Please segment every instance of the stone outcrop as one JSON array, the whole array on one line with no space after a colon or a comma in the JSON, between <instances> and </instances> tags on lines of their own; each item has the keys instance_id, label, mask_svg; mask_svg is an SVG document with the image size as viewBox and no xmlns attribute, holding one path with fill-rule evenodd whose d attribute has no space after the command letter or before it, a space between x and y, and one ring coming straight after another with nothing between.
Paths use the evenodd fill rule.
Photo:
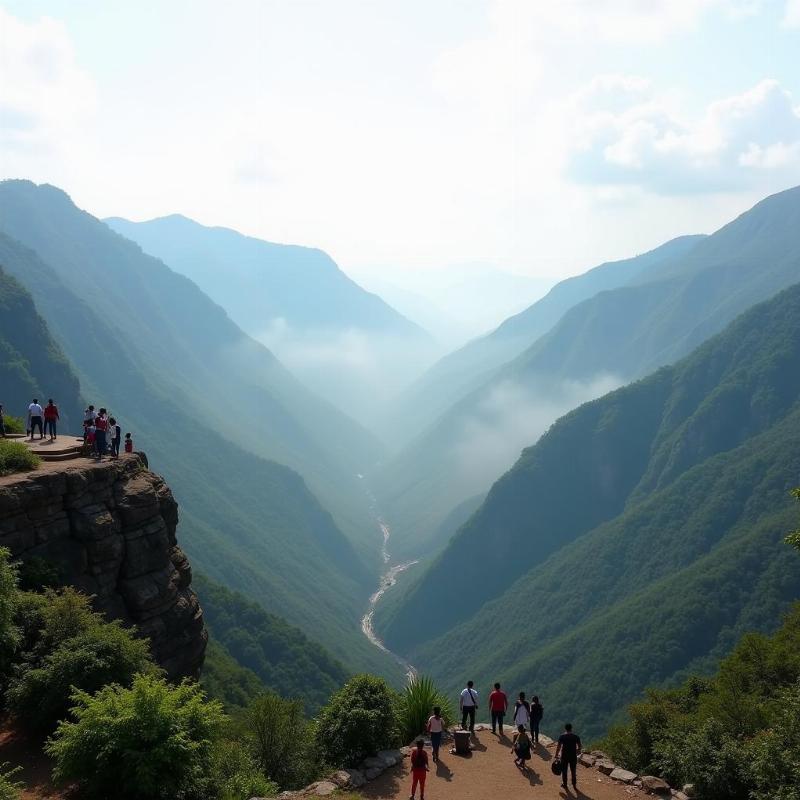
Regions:
<instances>
[{"instance_id":1,"label":"stone outcrop","mask_svg":"<svg viewBox=\"0 0 800 800\"><path fill-rule=\"evenodd\" d=\"M148 470L145 455L137 454L98 464L72 461L0 480L0 546L7 547L14 558L24 562L39 557L58 570L61 584L71 585L94 597L94 607L111 619L119 619L149 638L154 658L173 680L183 677L198 677L208 642L198 598L191 588L191 566L176 541L178 506L164 480Z\"/></svg>"}]
</instances>

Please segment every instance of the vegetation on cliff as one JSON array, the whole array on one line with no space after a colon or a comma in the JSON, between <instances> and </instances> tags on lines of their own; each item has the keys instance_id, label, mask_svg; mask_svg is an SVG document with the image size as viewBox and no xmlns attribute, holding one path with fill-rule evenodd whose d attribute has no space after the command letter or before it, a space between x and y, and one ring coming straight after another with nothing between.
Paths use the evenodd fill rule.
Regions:
<instances>
[{"instance_id":1,"label":"vegetation on cliff","mask_svg":"<svg viewBox=\"0 0 800 800\"><path fill-rule=\"evenodd\" d=\"M23 472L35 469L41 462L40 457L34 453L23 443L0 439L0 476L8 475L17 472Z\"/></svg>"}]
</instances>

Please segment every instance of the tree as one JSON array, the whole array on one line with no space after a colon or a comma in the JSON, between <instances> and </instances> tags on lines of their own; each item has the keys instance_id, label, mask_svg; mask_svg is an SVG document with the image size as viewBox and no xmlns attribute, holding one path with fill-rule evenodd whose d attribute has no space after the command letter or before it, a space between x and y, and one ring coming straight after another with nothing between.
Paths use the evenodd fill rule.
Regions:
<instances>
[{"instance_id":1,"label":"tree","mask_svg":"<svg viewBox=\"0 0 800 800\"><path fill-rule=\"evenodd\" d=\"M317 747L325 761L335 767L353 766L369 755L396 745L399 740L397 712L398 698L383 679L366 674L355 676L333 695L328 705L323 708L319 716L316 734Z\"/></svg>"},{"instance_id":2,"label":"tree","mask_svg":"<svg viewBox=\"0 0 800 800\"><path fill-rule=\"evenodd\" d=\"M799 550L800 550L800 529L791 533L785 539L786 543L790 545ZM792 492L796 499L800 500L800 488L795 488Z\"/></svg>"},{"instance_id":3,"label":"tree","mask_svg":"<svg viewBox=\"0 0 800 800\"><path fill-rule=\"evenodd\" d=\"M220 703L207 700L199 686L187 681L174 688L161 678L150 675L136 675L130 689L115 685L105 686L94 695L81 691L74 692L71 713L76 721L62 721L44 749L55 759L54 779L59 783L79 782L82 790L94 797L110 796L143 800L173 799L198 800L205 796L213 780L213 758L215 742L219 737L225 718Z\"/></svg>"},{"instance_id":4,"label":"tree","mask_svg":"<svg viewBox=\"0 0 800 800\"><path fill-rule=\"evenodd\" d=\"M5 676L9 670L12 659L20 640L19 628L15 623L15 618L18 597L16 572L9 560L10 552L5 548L0 548L0 676Z\"/></svg>"},{"instance_id":5,"label":"tree","mask_svg":"<svg viewBox=\"0 0 800 800\"><path fill-rule=\"evenodd\" d=\"M404 742L409 742L423 732L434 707L440 707L442 716L447 726L453 721L453 709L449 698L438 689L432 679L426 676L417 676L406 685L400 696L398 713L401 736Z\"/></svg>"}]
</instances>

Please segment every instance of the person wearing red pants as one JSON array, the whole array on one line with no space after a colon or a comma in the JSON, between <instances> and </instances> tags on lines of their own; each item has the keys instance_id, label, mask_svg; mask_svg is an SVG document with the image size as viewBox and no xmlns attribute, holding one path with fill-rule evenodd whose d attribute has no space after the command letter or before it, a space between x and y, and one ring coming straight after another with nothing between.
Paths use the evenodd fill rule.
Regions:
<instances>
[{"instance_id":1,"label":"person wearing red pants","mask_svg":"<svg viewBox=\"0 0 800 800\"><path fill-rule=\"evenodd\" d=\"M425 785L427 773L429 771L428 760L428 756L424 749L424 740L420 738L416 743L416 749L412 750L410 758L411 762L412 782L412 787L411 800L415 799L418 784L420 789L420 800L424 800L425 794Z\"/></svg>"}]
</instances>

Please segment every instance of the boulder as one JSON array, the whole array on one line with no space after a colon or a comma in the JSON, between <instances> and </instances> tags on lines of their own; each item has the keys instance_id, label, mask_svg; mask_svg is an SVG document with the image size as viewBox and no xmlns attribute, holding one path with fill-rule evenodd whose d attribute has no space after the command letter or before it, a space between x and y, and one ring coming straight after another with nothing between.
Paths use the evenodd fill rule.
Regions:
<instances>
[{"instance_id":1,"label":"boulder","mask_svg":"<svg viewBox=\"0 0 800 800\"><path fill-rule=\"evenodd\" d=\"M362 762L362 766L365 770L372 769L376 768L382 771L386 766L384 760L376 755L367 758Z\"/></svg>"},{"instance_id":2,"label":"boulder","mask_svg":"<svg viewBox=\"0 0 800 800\"><path fill-rule=\"evenodd\" d=\"M694 784L686 784L682 788L682 792L688 797L693 799L696 795L696 789Z\"/></svg>"},{"instance_id":3,"label":"boulder","mask_svg":"<svg viewBox=\"0 0 800 800\"><path fill-rule=\"evenodd\" d=\"M595 763L594 767L601 772L606 775L610 775L617 767L615 763L609 760L600 758Z\"/></svg>"},{"instance_id":4,"label":"boulder","mask_svg":"<svg viewBox=\"0 0 800 800\"><path fill-rule=\"evenodd\" d=\"M610 777L614 780L619 781L623 783L630 784L637 778L637 774L628 770L626 770L620 767L616 767L610 774Z\"/></svg>"},{"instance_id":5,"label":"boulder","mask_svg":"<svg viewBox=\"0 0 800 800\"><path fill-rule=\"evenodd\" d=\"M652 794L656 794L669 795L671 790L669 785L661 778L654 776L642 776L641 780L642 784L642 788Z\"/></svg>"},{"instance_id":6,"label":"boulder","mask_svg":"<svg viewBox=\"0 0 800 800\"><path fill-rule=\"evenodd\" d=\"M349 788L352 784L351 773L347 770L339 770L328 776L328 780L336 784L340 788Z\"/></svg>"},{"instance_id":7,"label":"boulder","mask_svg":"<svg viewBox=\"0 0 800 800\"><path fill-rule=\"evenodd\" d=\"M358 788L362 786L366 783L366 778L360 770L354 769L345 769L335 774L346 773L349 777L349 782L348 786L352 788Z\"/></svg>"},{"instance_id":8,"label":"boulder","mask_svg":"<svg viewBox=\"0 0 800 800\"><path fill-rule=\"evenodd\" d=\"M373 780L383 773L383 769L380 767L368 767L364 773L366 780L369 781Z\"/></svg>"},{"instance_id":9,"label":"boulder","mask_svg":"<svg viewBox=\"0 0 800 800\"><path fill-rule=\"evenodd\" d=\"M589 753L581 753L578 758L579 762L586 767L594 767L597 758Z\"/></svg>"},{"instance_id":10,"label":"boulder","mask_svg":"<svg viewBox=\"0 0 800 800\"><path fill-rule=\"evenodd\" d=\"M403 754L398 750L386 750L377 752L377 757L383 761L386 768L393 767L403 759Z\"/></svg>"},{"instance_id":11,"label":"boulder","mask_svg":"<svg viewBox=\"0 0 800 800\"><path fill-rule=\"evenodd\" d=\"M326 780L316 783L312 792L312 796L328 796L333 794L338 791L339 787L335 783Z\"/></svg>"}]
</instances>

